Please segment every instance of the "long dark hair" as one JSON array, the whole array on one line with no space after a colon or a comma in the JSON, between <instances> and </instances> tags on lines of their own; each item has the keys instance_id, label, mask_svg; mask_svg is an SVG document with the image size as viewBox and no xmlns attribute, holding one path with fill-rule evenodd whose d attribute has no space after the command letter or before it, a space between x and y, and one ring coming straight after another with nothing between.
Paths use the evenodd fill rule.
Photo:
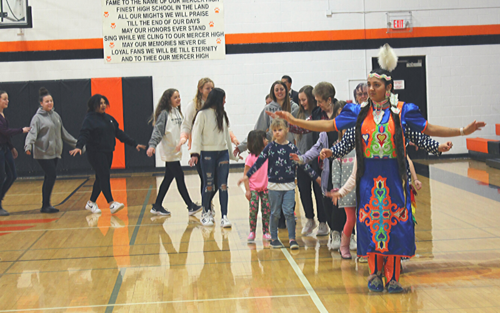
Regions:
<instances>
[{"instance_id":1,"label":"long dark hair","mask_svg":"<svg viewBox=\"0 0 500 313\"><path fill-rule=\"evenodd\" d=\"M307 86L303 86L299 91L299 94L304 93L307 99L308 105L308 111L310 114L317 105L317 103L313 94L313 87L309 85L305 85ZM305 119L305 115L306 111L301 104L299 107L299 112L297 117L300 119Z\"/></svg>"},{"instance_id":2,"label":"long dark hair","mask_svg":"<svg viewBox=\"0 0 500 313\"><path fill-rule=\"evenodd\" d=\"M103 98L107 106L110 106L108 99L103 95L99 94L95 94L89 99L88 104L87 103L88 108L87 112L96 112L96 109L100 107L100 102Z\"/></svg>"},{"instance_id":3,"label":"long dark hair","mask_svg":"<svg viewBox=\"0 0 500 313\"><path fill-rule=\"evenodd\" d=\"M355 128L356 148L357 165L356 182L356 195L358 206L360 203L360 180L364 173L364 159L363 144L361 130L361 126L372 107L372 100L368 98L368 105L362 108L358 116ZM390 110L395 127L395 131L394 138L398 164L399 173L403 183L406 198L405 205L409 198L407 187L408 180L406 168L406 154L404 142L403 132L399 115ZM382 69L375 69L369 73L375 73L381 75L391 76L391 73ZM384 83L385 86L391 84L391 92L393 89L393 84L392 79L388 81L381 79ZM392 105L398 105L396 104L391 104Z\"/></svg>"},{"instance_id":4,"label":"long dark hair","mask_svg":"<svg viewBox=\"0 0 500 313\"><path fill-rule=\"evenodd\" d=\"M49 91L44 87L41 87L39 90L39 101L40 103L43 102L43 98L46 96L50 95Z\"/></svg>"},{"instance_id":5,"label":"long dark hair","mask_svg":"<svg viewBox=\"0 0 500 313\"><path fill-rule=\"evenodd\" d=\"M278 84L282 85L284 87L286 96L285 97L284 101L281 108L282 111L290 112L291 114L291 105L290 100L289 91L285 83L281 81L275 81L272 85L270 91L271 99L272 97L273 101L277 103L277 99L275 94L274 91L274 87Z\"/></svg>"},{"instance_id":6,"label":"long dark hair","mask_svg":"<svg viewBox=\"0 0 500 313\"><path fill-rule=\"evenodd\" d=\"M165 110L170 113L173 107L171 102L171 98L175 92L179 92L177 91L179 90L172 88L165 90L157 105L157 106L149 121L151 123L154 125L159 116L163 110ZM181 108L180 104L178 108L182 116Z\"/></svg>"},{"instance_id":7,"label":"long dark hair","mask_svg":"<svg viewBox=\"0 0 500 313\"><path fill-rule=\"evenodd\" d=\"M216 116L217 122L217 127L221 133L224 129L224 120L229 127L229 121L226 113L224 109L224 103L225 91L220 88L214 88L210 93L207 98L207 99L203 105L200 109L196 114L193 120L193 125L199 112L210 108L214 108Z\"/></svg>"}]
</instances>

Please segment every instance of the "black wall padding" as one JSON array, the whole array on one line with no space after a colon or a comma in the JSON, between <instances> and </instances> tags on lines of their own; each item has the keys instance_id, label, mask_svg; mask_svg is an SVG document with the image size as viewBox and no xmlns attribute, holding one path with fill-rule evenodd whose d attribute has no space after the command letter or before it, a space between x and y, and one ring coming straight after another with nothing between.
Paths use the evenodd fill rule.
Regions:
<instances>
[{"instance_id":1,"label":"black wall padding","mask_svg":"<svg viewBox=\"0 0 500 313\"><path fill-rule=\"evenodd\" d=\"M8 118L10 127L13 128L29 126L33 116L39 108L39 88L44 87L48 89L54 100L54 109L61 116L64 126L68 132L77 138L80 127L86 112L86 103L90 96L90 79L82 80L66 80L38 81L7 83L0 83L0 88L8 92L10 101L9 107L5 112L6 117ZM43 175L43 172L36 161L32 157L24 154L24 146L26 134L13 136L12 141L19 153L19 157L15 160L17 171L19 176L34 176ZM90 168L85 156L71 157L68 152L72 148L68 145L64 144L63 154L58 164L58 174L72 174L78 172L88 172Z\"/></svg>"},{"instance_id":2,"label":"black wall padding","mask_svg":"<svg viewBox=\"0 0 500 313\"><path fill-rule=\"evenodd\" d=\"M39 107L38 89L43 86L48 89L54 100L54 107L62 119L64 127L73 137L77 138L84 118L87 112L87 102L91 95L91 79L78 79L76 80L61 80L0 83L0 90L5 90L9 95L10 105L4 112L11 128L15 128L29 126L32 118ZM148 120L152 113L153 102L152 93L152 77L147 77L122 78L124 122L120 127L124 128L125 132L142 144L147 145L152 131L152 126L147 124ZM43 172L36 161L31 156L27 156L24 152L25 134L13 136L12 141L19 153L19 157L15 160L18 176L41 176ZM84 173L92 173L86 155L71 157L68 152L72 148L64 143L63 155L58 164L58 174L69 175ZM126 169L141 168L154 168L155 164L154 158L148 158L144 151L138 152L133 148L125 145Z\"/></svg>"},{"instance_id":3,"label":"black wall padding","mask_svg":"<svg viewBox=\"0 0 500 313\"><path fill-rule=\"evenodd\" d=\"M147 123L151 116L153 111L153 102L152 77L122 77L124 124L124 131L139 143L147 146L149 140L153 129L152 125ZM127 169L140 168L151 168L155 166L155 157L148 158L144 151L138 152L131 146L125 145L125 160Z\"/></svg>"}]
</instances>

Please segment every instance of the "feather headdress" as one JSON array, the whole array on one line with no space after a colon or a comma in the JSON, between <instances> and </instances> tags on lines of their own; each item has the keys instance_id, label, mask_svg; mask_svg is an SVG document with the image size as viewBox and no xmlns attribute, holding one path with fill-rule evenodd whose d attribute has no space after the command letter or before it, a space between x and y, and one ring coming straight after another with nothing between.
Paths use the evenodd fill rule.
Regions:
<instances>
[{"instance_id":1,"label":"feather headdress","mask_svg":"<svg viewBox=\"0 0 500 313\"><path fill-rule=\"evenodd\" d=\"M378 62L380 66L380 68L388 71L391 72L396 68L397 64L398 58L393 49L386 43L380 48L378 56Z\"/></svg>"}]
</instances>

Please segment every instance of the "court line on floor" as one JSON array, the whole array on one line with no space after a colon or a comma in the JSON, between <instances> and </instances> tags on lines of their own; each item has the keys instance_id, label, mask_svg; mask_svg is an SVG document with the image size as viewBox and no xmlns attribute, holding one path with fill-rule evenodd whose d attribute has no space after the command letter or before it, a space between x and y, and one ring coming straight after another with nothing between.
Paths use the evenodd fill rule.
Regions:
<instances>
[{"instance_id":1,"label":"court line on floor","mask_svg":"<svg viewBox=\"0 0 500 313\"><path fill-rule=\"evenodd\" d=\"M323 304L316 293L314 289L309 282L295 261L286 248L282 248L281 250L285 256L291 266L307 291L309 295L319 311L319 312L324 313L328 313L328 311Z\"/></svg>"},{"instance_id":2,"label":"court line on floor","mask_svg":"<svg viewBox=\"0 0 500 313\"><path fill-rule=\"evenodd\" d=\"M107 309L106 307L105 313L109 313L113 312L116 301L126 272L126 268L121 268L117 276L113 290L109 299ZM151 195L152 185L150 185L149 189L144 202L135 228L134 229L129 245L134 246L138 232L143 219L144 213L149 201Z\"/></svg>"},{"instance_id":3,"label":"court line on floor","mask_svg":"<svg viewBox=\"0 0 500 313\"><path fill-rule=\"evenodd\" d=\"M88 178L83 182L75 189L60 203L55 206L58 206L64 204L67 200L73 196L85 183L89 181L89 178Z\"/></svg>"},{"instance_id":4,"label":"court line on floor","mask_svg":"<svg viewBox=\"0 0 500 313\"><path fill-rule=\"evenodd\" d=\"M269 299L273 299L297 297L305 297L310 296L307 294L297 294L293 295L277 295L254 297L239 297L229 298L207 299L180 300L147 302L115 304L112 306L119 307L135 306L139 305L143 306L144 305L173 304L177 303L204 302L228 301L243 300ZM57 307L47 308L33 308L27 309L5 310L0 310L0 312L11 312L34 311L63 310L69 310L91 308L100 308L110 306L105 304L104 304L102 305L76 306Z\"/></svg>"},{"instance_id":5,"label":"court line on floor","mask_svg":"<svg viewBox=\"0 0 500 313\"><path fill-rule=\"evenodd\" d=\"M45 232L36 239L24 252L20 255L19 256L16 260L11 263L0 276L1 279L14 265L15 264L25 255L27 251L37 243L46 233L47 232Z\"/></svg>"}]
</instances>

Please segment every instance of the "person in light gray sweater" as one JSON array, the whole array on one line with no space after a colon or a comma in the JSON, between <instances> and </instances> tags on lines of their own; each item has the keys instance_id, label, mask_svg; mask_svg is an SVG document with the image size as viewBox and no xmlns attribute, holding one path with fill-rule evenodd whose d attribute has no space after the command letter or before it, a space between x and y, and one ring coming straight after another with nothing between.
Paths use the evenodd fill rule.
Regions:
<instances>
[{"instance_id":1,"label":"person in light gray sweater","mask_svg":"<svg viewBox=\"0 0 500 313\"><path fill-rule=\"evenodd\" d=\"M150 157L155 153L159 154L161 160L165 162L165 171L164 178L160 186L156 200L151 209L152 214L169 216L171 212L164 208L162 204L165 197L174 178L176 181L177 188L187 206L189 215L194 215L202 209L199 205L195 204L191 199L185 184L184 174L180 164L182 156L182 151L177 151L176 146L180 140L181 125L182 125L184 118L181 112L181 99L178 90L172 88L166 90L159 101L151 120L154 126L152 134L148 144L149 147L146 153Z\"/></svg>"},{"instance_id":2,"label":"person in light gray sweater","mask_svg":"<svg viewBox=\"0 0 500 313\"><path fill-rule=\"evenodd\" d=\"M63 125L62 120L58 113L54 111L54 104L53 99L48 90L43 87L39 91L39 95L40 107L32 118L30 126L31 128L26 138L24 148L27 155L33 155L33 157L40 165L45 174L42 190L43 200L41 211L43 213L56 213L60 211L53 207L50 200L52 191L56 180L56 169L58 161L61 157L63 149L63 141L67 143L73 148L76 146L77 140L70 134L66 130Z\"/></svg>"}]
</instances>

